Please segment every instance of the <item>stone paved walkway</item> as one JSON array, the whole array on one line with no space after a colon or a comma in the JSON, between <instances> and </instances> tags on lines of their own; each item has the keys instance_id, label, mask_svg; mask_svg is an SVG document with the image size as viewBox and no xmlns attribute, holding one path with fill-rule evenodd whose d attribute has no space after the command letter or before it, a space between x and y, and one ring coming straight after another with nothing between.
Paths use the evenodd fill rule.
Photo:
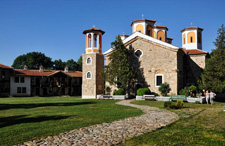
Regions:
<instances>
[{"instance_id":1,"label":"stone paved walkway","mask_svg":"<svg viewBox=\"0 0 225 146\"><path fill-rule=\"evenodd\" d=\"M29 145L27 146L34 145L42 146L55 145L63 145L86 146L115 145L120 143L128 139L138 136L142 135L144 133L150 132L157 129L167 125L179 119L178 115L172 112L165 110L159 110L158 108L141 105L136 105L129 103L133 100L124 100L116 103L120 105L130 106L144 110L144 114L140 116L127 118L122 120L115 121L111 123L104 123L78 129L63 133L58 136L48 137L44 139L26 142L22 145Z\"/></svg>"}]
</instances>

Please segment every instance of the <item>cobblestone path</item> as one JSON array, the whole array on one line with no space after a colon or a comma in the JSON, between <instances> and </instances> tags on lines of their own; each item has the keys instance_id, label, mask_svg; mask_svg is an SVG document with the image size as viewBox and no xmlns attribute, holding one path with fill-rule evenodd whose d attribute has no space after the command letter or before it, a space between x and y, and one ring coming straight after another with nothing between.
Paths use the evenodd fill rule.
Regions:
<instances>
[{"instance_id":1,"label":"cobblestone path","mask_svg":"<svg viewBox=\"0 0 225 146\"><path fill-rule=\"evenodd\" d=\"M115 145L137 136L143 135L141 134L145 133L150 132L157 129L167 125L179 119L178 115L172 112L165 110L160 110L157 108L148 106L140 105L136 105L129 103L133 100L124 100L116 103L120 105L131 106L143 110L144 114L140 116L127 118L109 123L104 123L78 129L63 133L57 136L50 136L43 139L26 142L21 145L29 145L27 146L36 145L41 146L56 145L60 145L89 146Z\"/></svg>"}]
</instances>

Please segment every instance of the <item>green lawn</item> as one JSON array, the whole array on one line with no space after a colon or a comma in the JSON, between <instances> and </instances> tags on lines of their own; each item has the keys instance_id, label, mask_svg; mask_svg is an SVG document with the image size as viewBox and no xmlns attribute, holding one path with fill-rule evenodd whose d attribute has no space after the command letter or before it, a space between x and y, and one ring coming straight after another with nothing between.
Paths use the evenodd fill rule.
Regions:
<instances>
[{"instance_id":1,"label":"green lawn","mask_svg":"<svg viewBox=\"0 0 225 146\"><path fill-rule=\"evenodd\" d=\"M120 145L134 146L138 145L145 146L149 145L154 146L154 145L165 146L178 146L182 145L184 146L188 145L193 145L200 146L198 145L211 146L209 145L218 146L225 146L225 112L222 111L224 108L225 103L221 103L215 102L215 105L211 106L211 105L202 104L188 103L184 103L184 108L180 110L169 110L176 113L180 116L180 120L164 128L156 130L156 131L149 133L143 135L132 139L127 141ZM163 105L164 102L150 101L134 101L133 103L142 105L146 105L158 107L162 110L164 110Z\"/></svg>"},{"instance_id":2,"label":"green lawn","mask_svg":"<svg viewBox=\"0 0 225 146\"><path fill-rule=\"evenodd\" d=\"M122 119L126 117L136 116L142 114L142 111L135 108L125 106L117 105L115 104L116 100L83 100L79 98L75 97L20 97L16 98L0 98L0 145L10 145L17 144L34 139L36 139L50 135L57 135L60 133L74 129L87 126L105 122L111 122L115 120Z\"/></svg>"}]
</instances>

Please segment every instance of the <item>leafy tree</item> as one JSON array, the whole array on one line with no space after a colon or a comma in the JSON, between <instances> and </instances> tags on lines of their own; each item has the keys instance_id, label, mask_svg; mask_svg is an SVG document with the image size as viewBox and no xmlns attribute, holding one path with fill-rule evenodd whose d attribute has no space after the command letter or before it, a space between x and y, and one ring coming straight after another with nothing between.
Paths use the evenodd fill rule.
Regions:
<instances>
[{"instance_id":1,"label":"leafy tree","mask_svg":"<svg viewBox=\"0 0 225 146\"><path fill-rule=\"evenodd\" d=\"M46 56L44 56L46 55L40 52L29 52L29 53L18 56L14 61L12 67L14 67L16 69L24 69L22 68L26 65L28 68L29 69L39 69L40 64L41 65L45 68L51 69L49 68L51 68L53 63L51 58Z\"/></svg>"},{"instance_id":2,"label":"leafy tree","mask_svg":"<svg viewBox=\"0 0 225 146\"><path fill-rule=\"evenodd\" d=\"M81 71L82 71L82 57L81 55L77 62L78 66L78 70Z\"/></svg>"},{"instance_id":3,"label":"leafy tree","mask_svg":"<svg viewBox=\"0 0 225 146\"><path fill-rule=\"evenodd\" d=\"M212 90L219 93L225 92L225 28L223 24L218 30L218 35L215 42L214 43L216 47L216 49L212 50L212 53L210 54L210 58L206 60L206 66L201 76L201 80L197 81L199 82L199 88L202 89L208 90Z\"/></svg>"},{"instance_id":4,"label":"leafy tree","mask_svg":"<svg viewBox=\"0 0 225 146\"><path fill-rule=\"evenodd\" d=\"M170 85L167 83L162 83L159 88L160 93L164 96L168 96L167 95L171 90Z\"/></svg>"},{"instance_id":5,"label":"leafy tree","mask_svg":"<svg viewBox=\"0 0 225 146\"><path fill-rule=\"evenodd\" d=\"M53 67L51 67L55 70L64 70L65 66L66 68L66 63L64 62L60 59L59 60L55 60L53 63Z\"/></svg>"},{"instance_id":6,"label":"leafy tree","mask_svg":"<svg viewBox=\"0 0 225 146\"><path fill-rule=\"evenodd\" d=\"M66 65L70 71L74 71L78 70L78 66L79 67L77 63L72 59L71 59L67 61L66 64Z\"/></svg>"},{"instance_id":7,"label":"leafy tree","mask_svg":"<svg viewBox=\"0 0 225 146\"><path fill-rule=\"evenodd\" d=\"M135 61L137 61L137 58L134 57L132 49L127 49L124 45L120 37L118 35L116 39L114 42L111 43L111 44L114 49L112 53L110 54L109 59L110 63L105 68L103 75L104 80L109 82L112 85L119 85L119 88L124 88L129 97L130 94L130 90L133 89L134 82L138 75L138 70L135 65Z\"/></svg>"}]
</instances>

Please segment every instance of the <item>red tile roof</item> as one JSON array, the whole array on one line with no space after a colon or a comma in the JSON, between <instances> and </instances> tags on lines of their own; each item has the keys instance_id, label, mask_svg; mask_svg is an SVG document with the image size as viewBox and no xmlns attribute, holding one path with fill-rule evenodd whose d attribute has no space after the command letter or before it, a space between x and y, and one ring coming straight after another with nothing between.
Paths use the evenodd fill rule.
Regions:
<instances>
[{"instance_id":1,"label":"red tile roof","mask_svg":"<svg viewBox=\"0 0 225 146\"><path fill-rule=\"evenodd\" d=\"M12 69L14 68L1 64L0 63L0 68L8 69Z\"/></svg>"},{"instance_id":2,"label":"red tile roof","mask_svg":"<svg viewBox=\"0 0 225 146\"><path fill-rule=\"evenodd\" d=\"M168 32L168 28L165 26L156 25L153 27L160 28L165 28Z\"/></svg>"},{"instance_id":3,"label":"red tile roof","mask_svg":"<svg viewBox=\"0 0 225 146\"><path fill-rule=\"evenodd\" d=\"M102 35L106 32L98 28L91 28L89 29L85 29L83 32L83 34L85 34L89 32L92 32L97 31L95 32L99 31L103 34Z\"/></svg>"},{"instance_id":4,"label":"red tile roof","mask_svg":"<svg viewBox=\"0 0 225 146\"><path fill-rule=\"evenodd\" d=\"M72 77L82 77L82 72L78 71L74 71L76 72L69 72L67 73L63 72L66 74Z\"/></svg>"},{"instance_id":5,"label":"red tile roof","mask_svg":"<svg viewBox=\"0 0 225 146\"><path fill-rule=\"evenodd\" d=\"M201 54L207 54L209 52L201 50L197 49L186 50L186 52L184 48L182 48L183 51L190 55Z\"/></svg>"},{"instance_id":6,"label":"red tile roof","mask_svg":"<svg viewBox=\"0 0 225 146\"><path fill-rule=\"evenodd\" d=\"M133 23L138 22L151 22L155 23L157 21L154 20L144 19L140 19L138 20L134 20L131 24L132 27Z\"/></svg>"},{"instance_id":7,"label":"red tile roof","mask_svg":"<svg viewBox=\"0 0 225 146\"><path fill-rule=\"evenodd\" d=\"M64 71L54 70L48 70L50 71L44 70L43 72L39 72L39 70L28 70L16 69L15 75L28 76L50 76L55 74L61 72L71 77L82 77L82 72L78 71L65 73Z\"/></svg>"},{"instance_id":8,"label":"red tile roof","mask_svg":"<svg viewBox=\"0 0 225 146\"><path fill-rule=\"evenodd\" d=\"M192 27L185 28L182 30L180 31L182 32L186 30L199 30L203 31L203 28L202 28L191 26Z\"/></svg>"}]
</instances>

